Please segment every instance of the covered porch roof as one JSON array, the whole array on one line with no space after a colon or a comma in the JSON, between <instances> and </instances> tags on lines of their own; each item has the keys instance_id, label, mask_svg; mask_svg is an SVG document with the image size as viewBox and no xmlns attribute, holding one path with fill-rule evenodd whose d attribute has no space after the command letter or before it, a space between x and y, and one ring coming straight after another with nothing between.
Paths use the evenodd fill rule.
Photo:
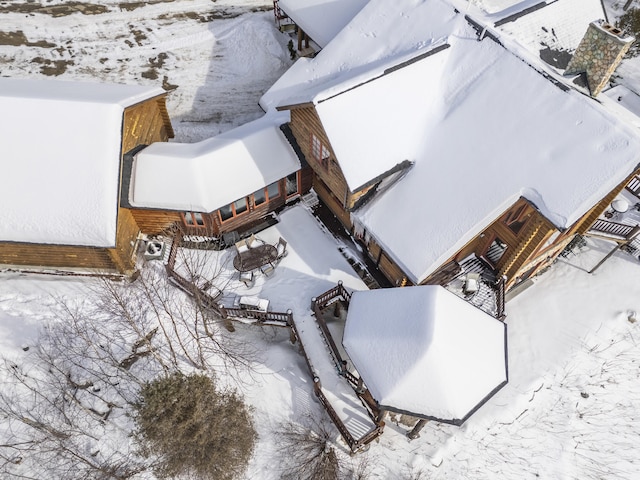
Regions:
<instances>
[{"instance_id":1,"label":"covered porch roof","mask_svg":"<svg viewBox=\"0 0 640 480\"><path fill-rule=\"evenodd\" d=\"M349 305L343 341L343 346L373 397L383 409L460 425L489 398L507 383L506 325L479 310L440 286L410 287L354 292Z\"/></svg>"},{"instance_id":2,"label":"covered porch roof","mask_svg":"<svg viewBox=\"0 0 640 480\"><path fill-rule=\"evenodd\" d=\"M154 143L137 154L133 163L129 196L131 205L135 207L204 212L211 212L299 170L301 166L299 159L279 127L289 119L287 114L272 112L259 119L209 139L193 144L169 143Z\"/></svg>"}]
</instances>

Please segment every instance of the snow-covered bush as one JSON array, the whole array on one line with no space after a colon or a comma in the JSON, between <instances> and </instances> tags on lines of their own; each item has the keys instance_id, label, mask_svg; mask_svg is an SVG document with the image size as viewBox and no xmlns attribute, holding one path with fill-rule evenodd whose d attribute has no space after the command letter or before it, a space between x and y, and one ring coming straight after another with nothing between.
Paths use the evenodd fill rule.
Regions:
<instances>
[{"instance_id":1,"label":"snow-covered bush","mask_svg":"<svg viewBox=\"0 0 640 480\"><path fill-rule=\"evenodd\" d=\"M186 475L190 478L229 480L236 478L244 471L253 451L256 435L249 412L241 398L233 392L227 391L223 392L217 391L210 377L196 374L187 376L177 373L148 382L142 389L136 417L139 438L145 455L157 459L154 470L159 477L170 478L180 475Z\"/></svg>"}]
</instances>

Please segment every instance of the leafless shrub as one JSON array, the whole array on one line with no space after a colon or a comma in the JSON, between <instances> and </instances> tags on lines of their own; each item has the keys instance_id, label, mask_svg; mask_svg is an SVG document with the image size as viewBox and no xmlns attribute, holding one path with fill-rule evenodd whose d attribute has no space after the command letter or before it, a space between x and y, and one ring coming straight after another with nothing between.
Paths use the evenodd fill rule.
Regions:
<instances>
[{"instance_id":1,"label":"leafless shrub","mask_svg":"<svg viewBox=\"0 0 640 480\"><path fill-rule=\"evenodd\" d=\"M282 480L340 480L346 471L345 460L340 452L334 446L333 439L335 435L332 425L325 421L311 419L308 426L296 423L286 423L277 432L278 446L285 458L282 459Z\"/></svg>"}]
</instances>

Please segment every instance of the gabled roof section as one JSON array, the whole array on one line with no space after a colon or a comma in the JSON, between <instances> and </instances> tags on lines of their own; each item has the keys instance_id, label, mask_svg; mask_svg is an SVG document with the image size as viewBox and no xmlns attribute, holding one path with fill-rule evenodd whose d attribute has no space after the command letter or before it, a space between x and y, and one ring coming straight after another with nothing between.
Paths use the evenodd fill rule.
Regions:
<instances>
[{"instance_id":1,"label":"gabled roof section","mask_svg":"<svg viewBox=\"0 0 640 480\"><path fill-rule=\"evenodd\" d=\"M438 120L431 114L437 100L432 92L442 90L444 68L448 60L448 44L444 44L419 57L420 74L412 75L404 73L413 62L408 62L402 66L397 66L379 77L340 94L318 102L316 109L350 190L357 191L372 180L403 161L416 162L415 154L422 144L424 132L429 130L431 121ZM360 123L354 129L354 122Z\"/></svg>"},{"instance_id":2,"label":"gabled roof section","mask_svg":"<svg viewBox=\"0 0 640 480\"><path fill-rule=\"evenodd\" d=\"M544 216L561 229L570 226L637 167L640 156L640 133L602 108L600 104L572 90L561 89L519 58L487 37L479 42L473 33L453 39L450 48L438 55L424 59L395 72L395 90L411 90L415 101L411 107L397 103L392 104L382 117L396 137L371 135L369 112L348 118L351 136L366 142L366 148L371 151L388 149L387 142L414 150L401 152L416 163L403 179L355 213L358 220L409 275L412 282L419 283L492 222L521 196L532 202ZM431 62L437 59L444 62L435 69ZM409 132L407 142L400 132ZM361 156L356 162L367 163ZM415 117L417 125L410 124Z\"/></svg>"},{"instance_id":3,"label":"gabled roof section","mask_svg":"<svg viewBox=\"0 0 640 480\"><path fill-rule=\"evenodd\" d=\"M353 18L366 4L369 0L279 0L279 5L291 19L321 47L325 47L345 25L349 23Z\"/></svg>"},{"instance_id":4,"label":"gabled roof section","mask_svg":"<svg viewBox=\"0 0 640 480\"><path fill-rule=\"evenodd\" d=\"M287 121L288 115L273 112L259 119L209 139L193 144L169 143L160 142L151 145L134 156L129 200L131 205L136 207L203 212L211 212L272 183L300 169L300 161L278 126Z\"/></svg>"},{"instance_id":5,"label":"gabled roof section","mask_svg":"<svg viewBox=\"0 0 640 480\"><path fill-rule=\"evenodd\" d=\"M123 114L125 108L165 93L162 89L139 86L24 79L0 78L0 117L2 173L0 180L0 241L108 247L115 247L118 204Z\"/></svg>"},{"instance_id":6,"label":"gabled roof section","mask_svg":"<svg viewBox=\"0 0 640 480\"><path fill-rule=\"evenodd\" d=\"M433 0L417 2L410 0L370 0L346 27L313 59L301 58L261 97L260 103L263 109L287 106L318 101L332 96L383 74L386 69L430 50L435 46L443 44L454 28L452 24L460 21L460 16L443 0Z\"/></svg>"}]
</instances>

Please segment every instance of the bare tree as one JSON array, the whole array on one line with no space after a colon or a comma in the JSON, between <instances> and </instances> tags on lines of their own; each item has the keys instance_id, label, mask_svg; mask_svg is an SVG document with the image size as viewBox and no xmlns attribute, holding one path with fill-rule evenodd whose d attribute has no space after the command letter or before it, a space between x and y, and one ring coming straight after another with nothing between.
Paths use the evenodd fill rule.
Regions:
<instances>
[{"instance_id":1,"label":"bare tree","mask_svg":"<svg viewBox=\"0 0 640 480\"><path fill-rule=\"evenodd\" d=\"M339 451L334 443L335 432L333 426L325 419L317 420L310 417L306 420L307 425L289 422L285 424L277 431L278 445L280 451L285 453L285 457L280 459L283 480L340 480L347 471L343 452Z\"/></svg>"},{"instance_id":2,"label":"bare tree","mask_svg":"<svg viewBox=\"0 0 640 480\"><path fill-rule=\"evenodd\" d=\"M148 380L178 372L205 371L210 375L222 369L236 372L251 365L251 348L228 332L205 302L196 295L191 300L169 283L163 269L149 263L133 283L98 279L90 288L91 295L83 302L58 301L56 319L44 328L36 348L30 350L20 364L7 360L0 363L0 476L15 478L126 479L151 467L151 461L140 455L130 437L133 430L132 413L142 387Z\"/></svg>"}]
</instances>

